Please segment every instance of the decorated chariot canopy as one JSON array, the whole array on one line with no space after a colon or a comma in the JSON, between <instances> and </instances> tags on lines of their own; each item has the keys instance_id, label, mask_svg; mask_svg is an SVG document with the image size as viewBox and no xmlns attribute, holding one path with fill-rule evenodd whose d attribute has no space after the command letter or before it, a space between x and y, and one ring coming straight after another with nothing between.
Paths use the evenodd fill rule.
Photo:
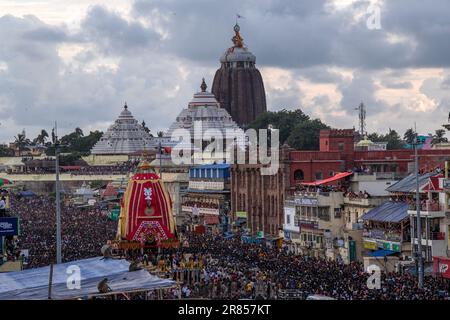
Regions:
<instances>
[{"instance_id":1,"label":"decorated chariot canopy","mask_svg":"<svg viewBox=\"0 0 450 320\"><path fill-rule=\"evenodd\" d=\"M172 202L163 182L158 175L151 170L149 164L145 162L139 166L138 171L129 181L122 200L118 229L117 240L135 241L148 244L160 244L165 241L176 240L175 223L172 208Z\"/></svg>"}]
</instances>

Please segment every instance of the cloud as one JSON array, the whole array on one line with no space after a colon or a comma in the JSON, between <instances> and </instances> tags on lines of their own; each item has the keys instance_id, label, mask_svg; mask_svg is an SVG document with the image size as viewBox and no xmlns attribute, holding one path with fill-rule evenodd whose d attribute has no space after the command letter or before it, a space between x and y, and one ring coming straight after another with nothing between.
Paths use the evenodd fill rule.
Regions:
<instances>
[{"instance_id":1,"label":"cloud","mask_svg":"<svg viewBox=\"0 0 450 320\"><path fill-rule=\"evenodd\" d=\"M150 49L157 46L161 36L151 28L145 26L141 23L137 21L127 21L118 13L107 9L101 6L94 6L88 12L81 24L81 32L80 36L87 42L95 43L100 50L105 54L123 55L124 54L136 54L136 50L141 50Z\"/></svg>"},{"instance_id":2,"label":"cloud","mask_svg":"<svg viewBox=\"0 0 450 320\"><path fill-rule=\"evenodd\" d=\"M367 107L369 130L386 132L389 127L406 129L416 120L424 130L432 132L436 125L435 115L446 117L450 108L450 98L447 92L450 85L449 59L450 53L448 9L447 0L436 0L429 6L418 0L383 1L381 9L382 30L369 30L366 25L368 1L355 1L339 9L332 7L333 0L287 1L263 0L232 0L225 2L217 0L136 0L128 13L118 6L91 6L82 16L78 28L70 28L64 24L66 17L62 11L60 23L43 21L32 15L17 16L5 15L0 17L0 120L0 141L9 141L13 133L25 127L30 136L43 127L48 130L57 119L63 132L76 127L106 129L106 124L113 121L126 101L139 121L145 120L153 131L166 129L198 89L201 78L206 77L209 86L222 54L231 44L236 12L245 17L239 21L244 42L257 57L257 65L264 77L269 110L298 107L314 117L319 117L333 127L352 127L358 122L354 108L363 100Z\"/></svg>"}]
</instances>

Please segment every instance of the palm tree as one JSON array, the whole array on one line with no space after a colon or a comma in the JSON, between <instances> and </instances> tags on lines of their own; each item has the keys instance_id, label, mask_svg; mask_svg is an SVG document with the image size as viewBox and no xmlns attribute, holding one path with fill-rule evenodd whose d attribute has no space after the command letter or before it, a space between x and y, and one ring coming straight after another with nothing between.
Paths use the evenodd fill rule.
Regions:
<instances>
[{"instance_id":1,"label":"palm tree","mask_svg":"<svg viewBox=\"0 0 450 320\"><path fill-rule=\"evenodd\" d=\"M412 128L409 128L405 133L403 138L406 142L407 143L411 145L413 144L416 137L416 134Z\"/></svg>"},{"instance_id":2,"label":"palm tree","mask_svg":"<svg viewBox=\"0 0 450 320\"><path fill-rule=\"evenodd\" d=\"M47 132L45 131L47 130L42 129L40 133L36 138L34 141L36 143L40 143L38 144L44 145L45 143L46 138L50 137L49 136Z\"/></svg>"},{"instance_id":3,"label":"palm tree","mask_svg":"<svg viewBox=\"0 0 450 320\"><path fill-rule=\"evenodd\" d=\"M77 127L75 130L75 132L78 137L80 137L84 136L84 134L81 128Z\"/></svg>"},{"instance_id":4,"label":"palm tree","mask_svg":"<svg viewBox=\"0 0 450 320\"><path fill-rule=\"evenodd\" d=\"M446 133L444 129L439 129L435 131L435 135L433 135L432 145L434 146L434 145L446 142L448 142L448 140L445 136L445 132Z\"/></svg>"},{"instance_id":5,"label":"palm tree","mask_svg":"<svg viewBox=\"0 0 450 320\"><path fill-rule=\"evenodd\" d=\"M26 138L24 130L22 133L16 134L18 135L14 137L15 139L14 144L18 150L19 152L19 156L21 156L22 151L27 145L29 140Z\"/></svg>"}]
</instances>

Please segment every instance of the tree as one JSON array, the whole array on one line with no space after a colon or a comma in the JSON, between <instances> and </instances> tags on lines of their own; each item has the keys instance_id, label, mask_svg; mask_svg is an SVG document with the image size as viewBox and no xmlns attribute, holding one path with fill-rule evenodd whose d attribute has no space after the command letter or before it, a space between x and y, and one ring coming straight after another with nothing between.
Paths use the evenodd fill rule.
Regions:
<instances>
[{"instance_id":1,"label":"tree","mask_svg":"<svg viewBox=\"0 0 450 320\"><path fill-rule=\"evenodd\" d=\"M433 135L432 145L440 144L441 143L448 142L448 140L445 136L446 131L443 129L439 129L435 131L435 135Z\"/></svg>"},{"instance_id":2,"label":"tree","mask_svg":"<svg viewBox=\"0 0 450 320\"><path fill-rule=\"evenodd\" d=\"M26 146L30 144L30 141L26 137L25 131L21 131L23 132L16 135L18 136L13 137L15 138L14 144L16 148L17 148L19 152L19 156L21 156L22 152Z\"/></svg>"},{"instance_id":3,"label":"tree","mask_svg":"<svg viewBox=\"0 0 450 320\"><path fill-rule=\"evenodd\" d=\"M158 137L163 137L164 133L163 131L158 131L157 134Z\"/></svg>"},{"instance_id":4,"label":"tree","mask_svg":"<svg viewBox=\"0 0 450 320\"><path fill-rule=\"evenodd\" d=\"M284 109L277 112L266 112L260 115L250 124L250 128L257 130L262 129L274 128L279 130L280 145L287 143L292 147L299 150L315 150L319 149L319 142L320 130L330 128L317 119L312 119L301 110L299 109L293 111Z\"/></svg>"},{"instance_id":5,"label":"tree","mask_svg":"<svg viewBox=\"0 0 450 320\"><path fill-rule=\"evenodd\" d=\"M77 127L74 132L76 135L76 136L80 137L84 136L83 132L81 128Z\"/></svg>"},{"instance_id":6,"label":"tree","mask_svg":"<svg viewBox=\"0 0 450 320\"><path fill-rule=\"evenodd\" d=\"M299 109L292 111L284 109L277 112L271 112L271 111L260 114L250 125L249 127L256 130L263 129L268 129L270 125L273 129L279 129L279 134L280 144L284 144L288 138L295 126L305 121L309 121L311 119Z\"/></svg>"},{"instance_id":7,"label":"tree","mask_svg":"<svg viewBox=\"0 0 450 320\"><path fill-rule=\"evenodd\" d=\"M286 141L287 144L295 149L300 150L318 150L320 147L320 130L329 128L319 120L312 120L306 121L296 125L290 134Z\"/></svg>"},{"instance_id":8,"label":"tree","mask_svg":"<svg viewBox=\"0 0 450 320\"><path fill-rule=\"evenodd\" d=\"M395 150L402 149L405 147L405 143L400 137L398 133L394 130L390 128L388 133L384 135L376 133L372 133L368 135L368 139L372 141L373 142L386 142L387 144L387 149L390 150Z\"/></svg>"},{"instance_id":9,"label":"tree","mask_svg":"<svg viewBox=\"0 0 450 320\"><path fill-rule=\"evenodd\" d=\"M414 143L416 136L416 134L412 128L409 128L405 133L403 138L405 141L407 143L411 145Z\"/></svg>"},{"instance_id":10,"label":"tree","mask_svg":"<svg viewBox=\"0 0 450 320\"><path fill-rule=\"evenodd\" d=\"M99 140L103 134L103 132L96 130L97 131L92 131L86 136L82 135L80 131L77 131L78 127L75 131L62 137L60 140L62 146L60 152L69 154L73 153L77 153L83 156L89 155L92 148ZM54 155L55 151L53 146L48 148L46 154L49 155Z\"/></svg>"},{"instance_id":11,"label":"tree","mask_svg":"<svg viewBox=\"0 0 450 320\"><path fill-rule=\"evenodd\" d=\"M387 148L389 150L393 150L402 149L405 147L404 142L400 137L398 133L394 130L390 128L389 127L389 132L386 137L387 143L388 141Z\"/></svg>"},{"instance_id":12,"label":"tree","mask_svg":"<svg viewBox=\"0 0 450 320\"><path fill-rule=\"evenodd\" d=\"M10 148L5 145L0 145L0 157L10 157L14 156L14 150Z\"/></svg>"},{"instance_id":13,"label":"tree","mask_svg":"<svg viewBox=\"0 0 450 320\"><path fill-rule=\"evenodd\" d=\"M34 140L34 143L44 145L46 140L49 136L46 130L42 129L40 133L38 135Z\"/></svg>"}]
</instances>

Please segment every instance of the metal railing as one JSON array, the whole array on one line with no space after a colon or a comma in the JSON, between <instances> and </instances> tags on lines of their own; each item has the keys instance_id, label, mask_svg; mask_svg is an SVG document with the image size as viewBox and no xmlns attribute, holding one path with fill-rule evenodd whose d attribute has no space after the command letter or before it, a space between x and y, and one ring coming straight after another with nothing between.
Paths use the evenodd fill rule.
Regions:
<instances>
[{"instance_id":1,"label":"metal railing","mask_svg":"<svg viewBox=\"0 0 450 320\"><path fill-rule=\"evenodd\" d=\"M421 211L436 212L445 211L444 206L439 203L434 203L426 202L428 203L421 204L420 209ZM409 206L409 210L417 210L417 208L416 204L410 204Z\"/></svg>"}]
</instances>

